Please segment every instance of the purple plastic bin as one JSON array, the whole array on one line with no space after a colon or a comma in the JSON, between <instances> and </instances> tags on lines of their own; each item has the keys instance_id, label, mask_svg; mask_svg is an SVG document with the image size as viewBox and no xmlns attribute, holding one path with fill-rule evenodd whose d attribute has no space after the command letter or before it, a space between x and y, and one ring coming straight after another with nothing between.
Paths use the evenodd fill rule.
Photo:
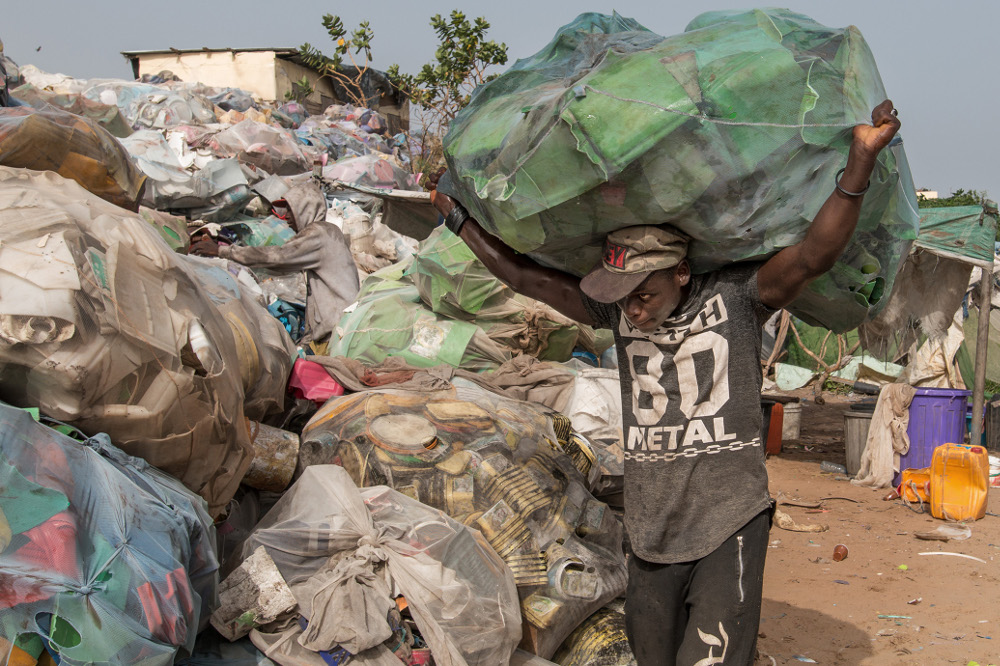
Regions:
<instances>
[{"instance_id":1,"label":"purple plastic bin","mask_svg":"<svg viewBox=\"0 0 1000 666\"><path fill-rule=\"evenodd\" d=\"M909 423L907 431L910 441L909 452L900 458L900 469L930 467L932 460L934 449L943 443L963 443L966 435L966 415L968 398L972 392L967 390L931 388L918 388L909 408ZM901 479L901 474L897 474L892 482L897 486Z\"/></svg>"}]
</instances>

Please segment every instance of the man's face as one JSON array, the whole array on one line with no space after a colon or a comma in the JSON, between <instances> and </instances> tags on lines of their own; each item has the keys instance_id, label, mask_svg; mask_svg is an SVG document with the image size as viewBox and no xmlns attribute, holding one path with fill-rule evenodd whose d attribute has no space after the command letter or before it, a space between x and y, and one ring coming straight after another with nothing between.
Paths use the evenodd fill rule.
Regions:
<instances>
[{"instance_id":1,"label":"man's face","mask_svg":"<svg viewBox=\"0 0 1000 666\"><path fill-rule=\"evenodd\" d=\"M690 280L690 267L685 259L676 268L660 270L653 273L637 288L619 303L626 318L631 324L644 333L650 333L672 315L686 295L686 288Z\"/></svg>"}]
</instances>

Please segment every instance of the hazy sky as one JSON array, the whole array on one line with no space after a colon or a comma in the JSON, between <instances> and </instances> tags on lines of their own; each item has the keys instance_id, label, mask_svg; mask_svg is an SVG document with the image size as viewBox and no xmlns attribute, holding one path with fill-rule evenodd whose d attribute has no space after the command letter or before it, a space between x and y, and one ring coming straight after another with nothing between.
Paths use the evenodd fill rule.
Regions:
<instances>
[{"instance_id":1,"label":"hazy sky","mask_svg":"<svg viewBox=\"0 0 1000 666\"><path fill-rule=\"evenodd\" d=\"M367 18L374 31L374 65L382 69L397 62L403 71L413 73L433 58L436 42L428 17L458 8L470 16L483 16L491 23L490 38L507 43L511 61L534 54L549 41L557 29L585 11L620 12L662 35L678 34L701 11L759 6L741 2L685 2L621 0L605 5L563 0L437 1L378 0L370 2L251 0L172 0L6 0L0 31L6 54L20 64L33 64L44 70L82 77L131 78L131 71L120 51L168 48L297 46L306 41L329 52L329 40L319 20L325 12L340 15L350 30ZM900 112L906 151L917 187L938 190L943 197L958 189L986 190L995 199L1000 198L1000 169L991 154L1000 146L1000 130L994 118L998 104L997 47L1000 5L996 0L957 0L950 2L923 0L834 0L820 1L792 0L780 4L832 27L858 26L872 49L886 88Z\"/></svg>"}]
</instances>

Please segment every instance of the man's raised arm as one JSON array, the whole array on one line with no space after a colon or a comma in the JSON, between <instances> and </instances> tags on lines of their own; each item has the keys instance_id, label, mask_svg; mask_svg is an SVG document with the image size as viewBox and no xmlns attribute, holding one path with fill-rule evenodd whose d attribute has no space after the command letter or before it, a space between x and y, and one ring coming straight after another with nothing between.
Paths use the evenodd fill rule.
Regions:
<instances>
[{"instance_id":1,"label":"man's raised arm","mask_svg":"<svg viewBox=\"0 0 1000 666\"><path fill-rule=\"evenodd\" d=\"M835 189L818 213L802 241L779 252L764 264L758 272L758 288L761 300L764 304L774 308L781 308L793 301L807 284L832 268L852 236L858 221L863 198L878 155L889 143L899 130L900 124L891 100L885 100L872 111L872 125L863 124L855 127L846 166L841 172Z\"/></svg>"},{"instance_id":2,"label":"man's raised arm","mask_svg":"<svg viewBox=\"0 0 1000 666\"><path fill-rule=\"evenodd\" d=\"M519 254L501 241L484 230L475 219L467 217L457 225L452 221L461 216L464 209L455 209L461 205L450 197L436 191L436 179L430 183L432 202L441 214L450 221L449 228L457 227L457 234L493 275L511 287L514 291L547 304L562 314L580 323L594 325L593 320L583 304L580 279L570 274L541 265L524 255Z\"/></svg>"}]
</instances>

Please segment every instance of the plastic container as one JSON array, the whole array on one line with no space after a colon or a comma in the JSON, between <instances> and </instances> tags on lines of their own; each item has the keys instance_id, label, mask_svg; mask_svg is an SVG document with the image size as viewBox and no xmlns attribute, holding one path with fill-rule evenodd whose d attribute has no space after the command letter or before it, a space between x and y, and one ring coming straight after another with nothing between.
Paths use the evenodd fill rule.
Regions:
<instances>
[{"instance_id":1,"label":"plastic container","mask_svg":"<svg viewBox=\"0 0 1000 666\"><path fill-rule=\"evenodd\" d=\"M909 424L907 429L910 445L908 452L900 457L899 469L930 467L936 447L949 442L963 442L965 438L967 401L972 391L953 389L927 388L917 388L909 409ZM892 483L897 486L901 479L901 474L897 473Z\"/></svg>"},{"instance_id":2,"label":"plastic container","mask_svg":"<svg viewBox=\"0 0 1000 666\"><path fill-rule=\"evenodd\" d=\"M862 456L866 443L873 412L849 409L844 411L844 433L846 466L848 475L855 476L860 470Z\"/></svg>"},{"instance_id":3,"label":"plastic container","mask_svg":"<svg viewBox=\"0 0 1000 666\"><path fill-rule=\"evenodd\" d=\"M801 403L795 402L783 404L782 440L787 441L798 440L800 436L801 412L802 408Z\"/></svg>"},{"instance_id":4,"label":"plastic container","mask_svg":"<svg viewBox=\"0 0 1000 666\"><path fill-rule=\"evenodd\" d=\"M955 521L976 520L984 518L989 490L989 464L988 455L984 447L950 443L936 447L932 456L930 483L931 513L936 518Z\"/></svg>"},{"instance_id":5,"label":"plastic container","mask_svg":"<svg viewBox=\"0 0 1000 666\"><path fill-rule=\"evenodd\" d=\"M926 504L930 502L930 468L922 468L920 469L909 468L902 470L901 475L902 480L899 489L901 497L908 503L917 504Z\"/></svg>"}]
</instances>

